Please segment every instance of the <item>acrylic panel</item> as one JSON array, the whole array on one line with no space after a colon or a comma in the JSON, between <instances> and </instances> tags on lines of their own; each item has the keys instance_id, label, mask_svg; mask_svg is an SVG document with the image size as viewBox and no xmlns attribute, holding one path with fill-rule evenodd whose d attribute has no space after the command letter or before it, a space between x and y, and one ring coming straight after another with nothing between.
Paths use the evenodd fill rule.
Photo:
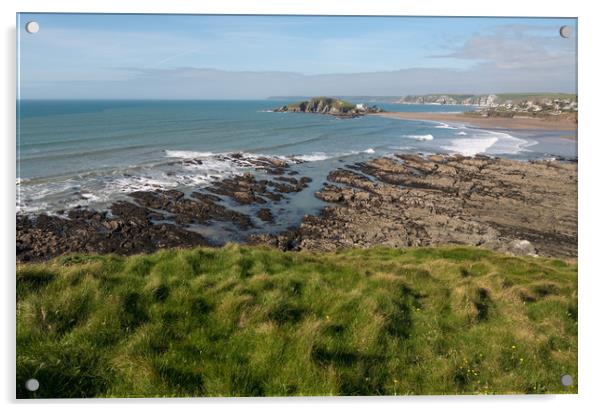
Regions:
<instances>
[{"instance_id":1,"label":"acrylic panel","mask_svg":"<svg viewBox=\"0 0 602 412\"><path fill-rule=\"evenodd\" d=\"M16 380L17 398L345 396L577 393L577 18L197 15L21 13L17 15L17 181L16 218L17 300Z\"/></svg>"}]
</instances>

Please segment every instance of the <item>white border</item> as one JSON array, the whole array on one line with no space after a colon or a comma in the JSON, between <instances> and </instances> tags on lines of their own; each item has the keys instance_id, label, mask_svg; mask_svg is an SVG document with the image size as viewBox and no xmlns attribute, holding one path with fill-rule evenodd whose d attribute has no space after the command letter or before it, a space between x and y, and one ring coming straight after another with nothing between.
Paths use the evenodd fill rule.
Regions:
<instances>
[{"instance_id":1,"label":"white border","mask_svg":"<svg viewBox=\"0 0 602 412\"><path fill-rule=\"evenodd\" d=\"M190 0L105 0L95 1L57 0L4 0L0 2L3 40L2 67L3 94L0 103L3 131L1 156L2 172L2 233L3 297L2 323L5 332L0 340L3 370L0 374L1 401L11 408L29 410L37 407L52 411L75 410L83 406L93 411L111 407L119 410L134 407L142 407L150 411L164 411L168 403L177 402L177 408L197 410L215 406L227 408L264 411L268 409L307 410L342 406L347 409L364 411L371 407L395 410L406 409L461 411L490 411L535 408L548 411L567 410L579 402L579 409L593 408L598 399L600 377L600 322L599 318L602 270L602 249L600 217L601 197L600 173L602 150L602 94L599 77L601 71L599 45L602 35L600 16L595 10L593 2L560 1L530 2L524 0L484 1L457 0L439 1L425 0L410 2L375 0L323 0L319 1L247 0L194 1ZM334 14L357 15L407 15L579 17L579 23L579 262L579 395L551 396L459 397L356 398L254 399L132 400L79 401L36 403L14 401L15 377L14 310L15 160L15 16L16 11L28 12L211 13L236 14Z\"/></svg>"}]
</instances>

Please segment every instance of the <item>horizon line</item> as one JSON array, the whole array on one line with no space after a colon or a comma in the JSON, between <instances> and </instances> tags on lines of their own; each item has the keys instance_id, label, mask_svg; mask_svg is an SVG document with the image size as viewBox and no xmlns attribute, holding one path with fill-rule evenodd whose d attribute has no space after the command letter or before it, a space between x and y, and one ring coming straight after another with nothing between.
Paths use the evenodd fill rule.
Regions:
<instances>
[{"instance_id":1,"label":"horizon line","mask_svg":"<svg viewBox=\"0 0 602 412\"><path fill-rule=\"evenodd\" d=\"M42 98L17 98L16 101L110 101L212 101L216 100L221 101L242 101L265 100L275 100L297 98L330 97L347 98L357 97L376 98L401 98L405 97L442 95L459 96L473 96L496 95L513 94L534 95L532 96L551 94L558 94L578 96L579 93L554 91L547 91L545 92L496 92L474 93L425 93L397 95L308 95L274 96L250 98L156 98L98 98L94 97L80 98L62 98L58 97Z\"/></svg>"}]
</instances>

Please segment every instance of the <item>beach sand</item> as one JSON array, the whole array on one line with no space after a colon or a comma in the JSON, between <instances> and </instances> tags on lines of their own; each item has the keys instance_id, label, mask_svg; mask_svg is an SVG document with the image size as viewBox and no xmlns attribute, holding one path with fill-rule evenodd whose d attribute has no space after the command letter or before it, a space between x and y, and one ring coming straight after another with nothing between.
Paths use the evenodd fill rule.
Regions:
<instances>
[{"instance_id":1,"label":"beach sand","mask_svg":"<svg viewBox=\"0 0 602 412\"><path fill-rule=\"evenodd\" d=\"M567 131L567 137L576 138L577 123L569 119L564 118L560 119L543 119L518 117L514 118L490 117L481 117L459 113L408 112L386 112L372 115L409 120L418 120L459 123L462 123L477 127L492 129L510 129Z\"/></svg>"}]
</instances>

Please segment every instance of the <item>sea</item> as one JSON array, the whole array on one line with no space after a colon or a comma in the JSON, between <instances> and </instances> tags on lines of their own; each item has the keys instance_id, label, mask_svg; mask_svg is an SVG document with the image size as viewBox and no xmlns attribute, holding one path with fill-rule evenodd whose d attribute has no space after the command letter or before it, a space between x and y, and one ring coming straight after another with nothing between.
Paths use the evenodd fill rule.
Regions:
<instances>
[{"instance_id":1,"label":"sea","mask_svg":"<svg viewBox=\"0 0 602 412\"><path fill-rule=\"evenodd\" d=\"M522 160L577 156L577 142L566 138L566 132L487 130L460 124L405 120L371 116L343 119L325 115L275 112L271 110L289 102L276 100L232 101L78 101L22 100L17 103L17 213L54 213L79 206L103 209L116 200L125 199L132 190L176 189L188 192L207 186L216 180L248 171L245 166L235 165L220 155L229 153L303 160L300 164L290 163L300 174L313 178L310 188L295 196L279 207L277 226L295 225L305 214L314 212L325 205L312 195L324 184L328 172L344 165L399 153L458 153L466 155L484 154ZM418 112L459 112L475 109L468 106L422 105L377 103L387 111ZM189 164L183 159L202 159L202 164Z\"/></svg>"}]
</instances>

